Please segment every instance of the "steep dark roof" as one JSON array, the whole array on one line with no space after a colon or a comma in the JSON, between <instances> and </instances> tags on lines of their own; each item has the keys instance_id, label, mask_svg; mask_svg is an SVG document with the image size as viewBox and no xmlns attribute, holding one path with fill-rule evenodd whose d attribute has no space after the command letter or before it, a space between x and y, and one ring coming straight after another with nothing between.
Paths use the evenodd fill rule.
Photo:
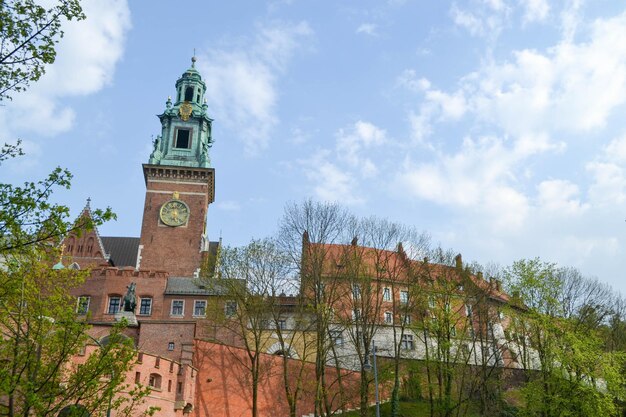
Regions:
<instances>
[{"instance_id":1,"label":"steep dark roof","mask_svg":"<svg viewBox=\"0 0 626 417\"><path fill-rule=\"evenodd\" d=\"M112 264L112 265L117 267L130 266L135 267L136 265L139 243L140 239L137 237L103 237L101 239L107 254L109 254L110 258L109 260Z\"/></svg>"}]
</instances>

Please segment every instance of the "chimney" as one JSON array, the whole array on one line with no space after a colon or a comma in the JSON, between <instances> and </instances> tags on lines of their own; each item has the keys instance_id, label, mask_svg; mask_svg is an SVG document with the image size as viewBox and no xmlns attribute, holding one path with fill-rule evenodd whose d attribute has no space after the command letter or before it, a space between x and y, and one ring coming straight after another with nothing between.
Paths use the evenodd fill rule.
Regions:
<instances>
[{"instance_id":1,"label":"chimney","mask_svg":"<svg viewBox=\"0 0 626 417\"><path fill-rule=\"evenodd\" d=\"M357 246L358 240L356 236L352 239L351 244L353 246Z\"/></svg>"},{"instance_id":2,"label":"chimney","mask_svg":"<svg viewBox=\"0 0 626 417\"><path fill-rule=\"evenodd\" d=\"M457 269L461 270L463 266L462 260L462 256L461 254L457 254L454 259L455 261L455 265Z\"/></svg>"},{"instance_id":3,"label":"chimney","mask_svg":"<svg viewBox=\"0 0 626 417\"><path fill-rule=\"evenodd\" d=\"M308 231L305 230L302 235L302 240L303 246L309 243L309 236Z\"/></svg>"}]
</instances>

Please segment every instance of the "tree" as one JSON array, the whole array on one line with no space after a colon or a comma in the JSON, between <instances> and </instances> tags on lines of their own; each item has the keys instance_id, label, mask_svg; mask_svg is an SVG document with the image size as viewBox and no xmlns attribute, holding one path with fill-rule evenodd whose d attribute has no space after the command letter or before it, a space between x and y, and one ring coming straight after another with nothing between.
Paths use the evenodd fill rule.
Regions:
<instances>
[{"instance_id":1,"label":"tree","mask_svg":"<svg viewBox=\"0 0 626 417\"><path fill-rule=\"evenodd\" d=\"M133 366L136 355L132 341L121 334L122 327L114 328L106 344L99 343L99 348L85 356L79 356L92 341L88 334L89 327L87 323L76 319L76 299L69 295L70 290L81 283L87 272L66 269L54 270L50 268L53 259L49 253L34 250L5 258L4 267L0 269L0 287L2 291L0 299L0 362L4 363L0 368L0 416L56 416L65 407L78 404L88 412L93 414L102 413L108 408L123 409L131 403L136 407L146 394L147 390L135 389L131 395L125 383L126 373ZM123 390L126 395L118 396ZM78 358L81 364L74 362Z\"/></svg>"},{"instance_id":2,"label":"tree","mask_svg":"<svg viewBox=\"0 0 626 417\"><path fill-rule=\"evenodd\" d=\"M249 371L252 402L252 417L258 416L258 391L267 370L263 358L271 343L272 324L281 320L278 292L288 284L289 264L285 255L279 251L275 243L270 239L254 240L244 247L226 247L221 250L218 266L218 275L204 280L204 284L210 288L218 289L223 298L214 300L213 316L226 331L244 348L246 359L242 364ZM286 385L286 394L295 414L296 398L289 390L290 386ZM236 303L236 307L225 314L222 302ZM283 371L288 373L288 364L283 364ZM286 343L283 337L282 344Z\"/></svg>"},{"instance_id":3,"label":"tree","mask_svg":"<svg viewBox=\"0 0 626 417\"><path fill-rule=\"evenodd\" d=\"M56 188L70 189L72 175L68 170L57 167L43 180L36 182L27 182L22 186L0 183L0 254L29 251L31 246L47 247L51 243L57 243L59 239L71 232L81 233L116 217L110 208L92 210L92 217L81 216L75 223L68 222L69 209L66 205L51 203L50 198ZM0 150L0 164L8 158L17 157L23 155L19 141L16 145L5 144Z\"/></svg>"},{"instance_id":4,"label":"tree","mask_svg":"<svg viewBox=\"0 0 626 417\"><path fill-rule=\"evenodd\" d=\"M85 19L79 0L59 0L51 7L47 8L33 0L7 0L0 3L0 32L2 40L0 44L0 102L11 98L11 93L25 90L30 82L37 81L45 71L46 66L54 62L56 55L55 46L63 35L62 24L66 21ZM110 209L102 210L93 210L93 219L84 219L74 224L68 222L69 210L66 206L50 203L50 196L56 188L69 188L72 175L68 170L57 167L45 179L34 182L26 182L22 187L0 183L0 254L21 250L31 245L49 242L64 236L67 232L88 229L114 217ZM0 150L0 164L8 159L23 155L19 140L14 144L5 144Z\"/></svg>"},{"instance_id":5,"label":"tree","mask_svg":"<svg viewBox=\"0 0 626 417\"><path fill-rule=\"evenodd\" d=\"M306 302L313 320L315 339L315 416L321 416L333 414L333 404L328 392L326 370L334 345L331 336L335 330L332 325L334 315L332 306L340 293L335 280L325 274L327 265L331 258L329 252L330 245L349 242L348 226L353 220L347 211L336 204L315 202L308 200L300 204L291 204L287 205L280 223L278 242L283 251L288 255L294 268L299 272L300 282L300 294ZM339 405L343 408L345 398L340 398ZM336 375L341 379L341 372ZM341 382L339 381L341 395Z\"/></svg>"},{"instance_id":6,"label":"tree","mask_svg":"<svg viewBox=\"0 0 626 417\"><path fill-rule=\"evenodd\" d=\"M597 294L606 294L602 288L554 265L537 259L517 261L504 272L510 287L517 297L522 311L513 320L511 329L518 335L512 339L523 346L522 364L527 371L528 381L522 390L526 401L522 415L548 417L567 415L594 415L617 416L619 411L615 400L624 397L623 354L604 351L600 324L605 320L597 315L605 316L599 307Z\"/></svg>"},{"instance_id":7,"label":"tree","mask_svg":"<svg viewBox=\"0 0 626 417\"><path fill-rule=\"evenodd\" d=\"M0 44L0 101L11 98L11 92L19 92L25 90L31 82L36 81L44 74L46 65L53 63L56 57L55 46L63 36L62 23L66 21L85 19L79 0L59 0L54 6L47 8L33 0L4 0L0 5L0 36L2 40Z\"/></svg>"}]
</instances>

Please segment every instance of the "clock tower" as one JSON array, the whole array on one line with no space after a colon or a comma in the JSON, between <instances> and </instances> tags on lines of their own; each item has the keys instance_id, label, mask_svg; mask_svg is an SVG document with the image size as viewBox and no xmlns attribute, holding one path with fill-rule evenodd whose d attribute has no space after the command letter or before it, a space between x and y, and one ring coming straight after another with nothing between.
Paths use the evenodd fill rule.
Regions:
<instances>
[{"instance_id":1,"label":"clock tower","mask_svg":"<svg viewBox=\"0 0 626 417\"><path fill-rule=\"evenodd\" d=\"M209 150L212 144L211 131L212 119L208 117L205 97L206 86L195 66L195 56L191 65L176 82L176 100L168 98L165 111L159 117L162 130L153 143L154 148L147 164L142 164L146 186L146 193L137 265L137 269L166 270L171 276L192 277L200 266L203 252L207 251L209 243L206 234L206 222L208 205L214 201L214 169L210 167Z\"/></svg>"}]
</instances>

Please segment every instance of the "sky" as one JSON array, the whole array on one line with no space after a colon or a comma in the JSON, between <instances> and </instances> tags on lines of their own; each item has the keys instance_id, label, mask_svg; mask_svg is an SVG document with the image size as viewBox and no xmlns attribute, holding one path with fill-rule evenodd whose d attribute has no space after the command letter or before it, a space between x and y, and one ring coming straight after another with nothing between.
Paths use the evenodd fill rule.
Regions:
<instances>
[{"instance_id":1,"label":"sky","mask_svg":"<svg viewBox=\"0 0 626 417\"><path fill-rule=\"evenodd\" d=\"M154 1L96 0L83 2L87 20L66 24L56 60L41 80L0 108L0 133L7 142L21 137L26 155L1 166L2 181L15 183L40 179L57 166L67 167L74 175L72 190L55 192L55 200L68 205L77 216L90 196L92 207L112 207L119 219L99 228L103 236L139 236L145 189L141 165L149 159L152 138L160 133L159 115L195 51L197 66L207 84L208 114L214 119L211 163L216 172L216 200L208 210L208 234L212 241L222 237L225 244L240 245L274 233L286 203L309 199L338 202L360 217L377 216L430 232L434 241L463 254L464 260L509 265L515 260L535 257L578 269L626 294L626 118L626 4L612 0L496 0L208 1Z\"/></svg>"}]
</instances>

